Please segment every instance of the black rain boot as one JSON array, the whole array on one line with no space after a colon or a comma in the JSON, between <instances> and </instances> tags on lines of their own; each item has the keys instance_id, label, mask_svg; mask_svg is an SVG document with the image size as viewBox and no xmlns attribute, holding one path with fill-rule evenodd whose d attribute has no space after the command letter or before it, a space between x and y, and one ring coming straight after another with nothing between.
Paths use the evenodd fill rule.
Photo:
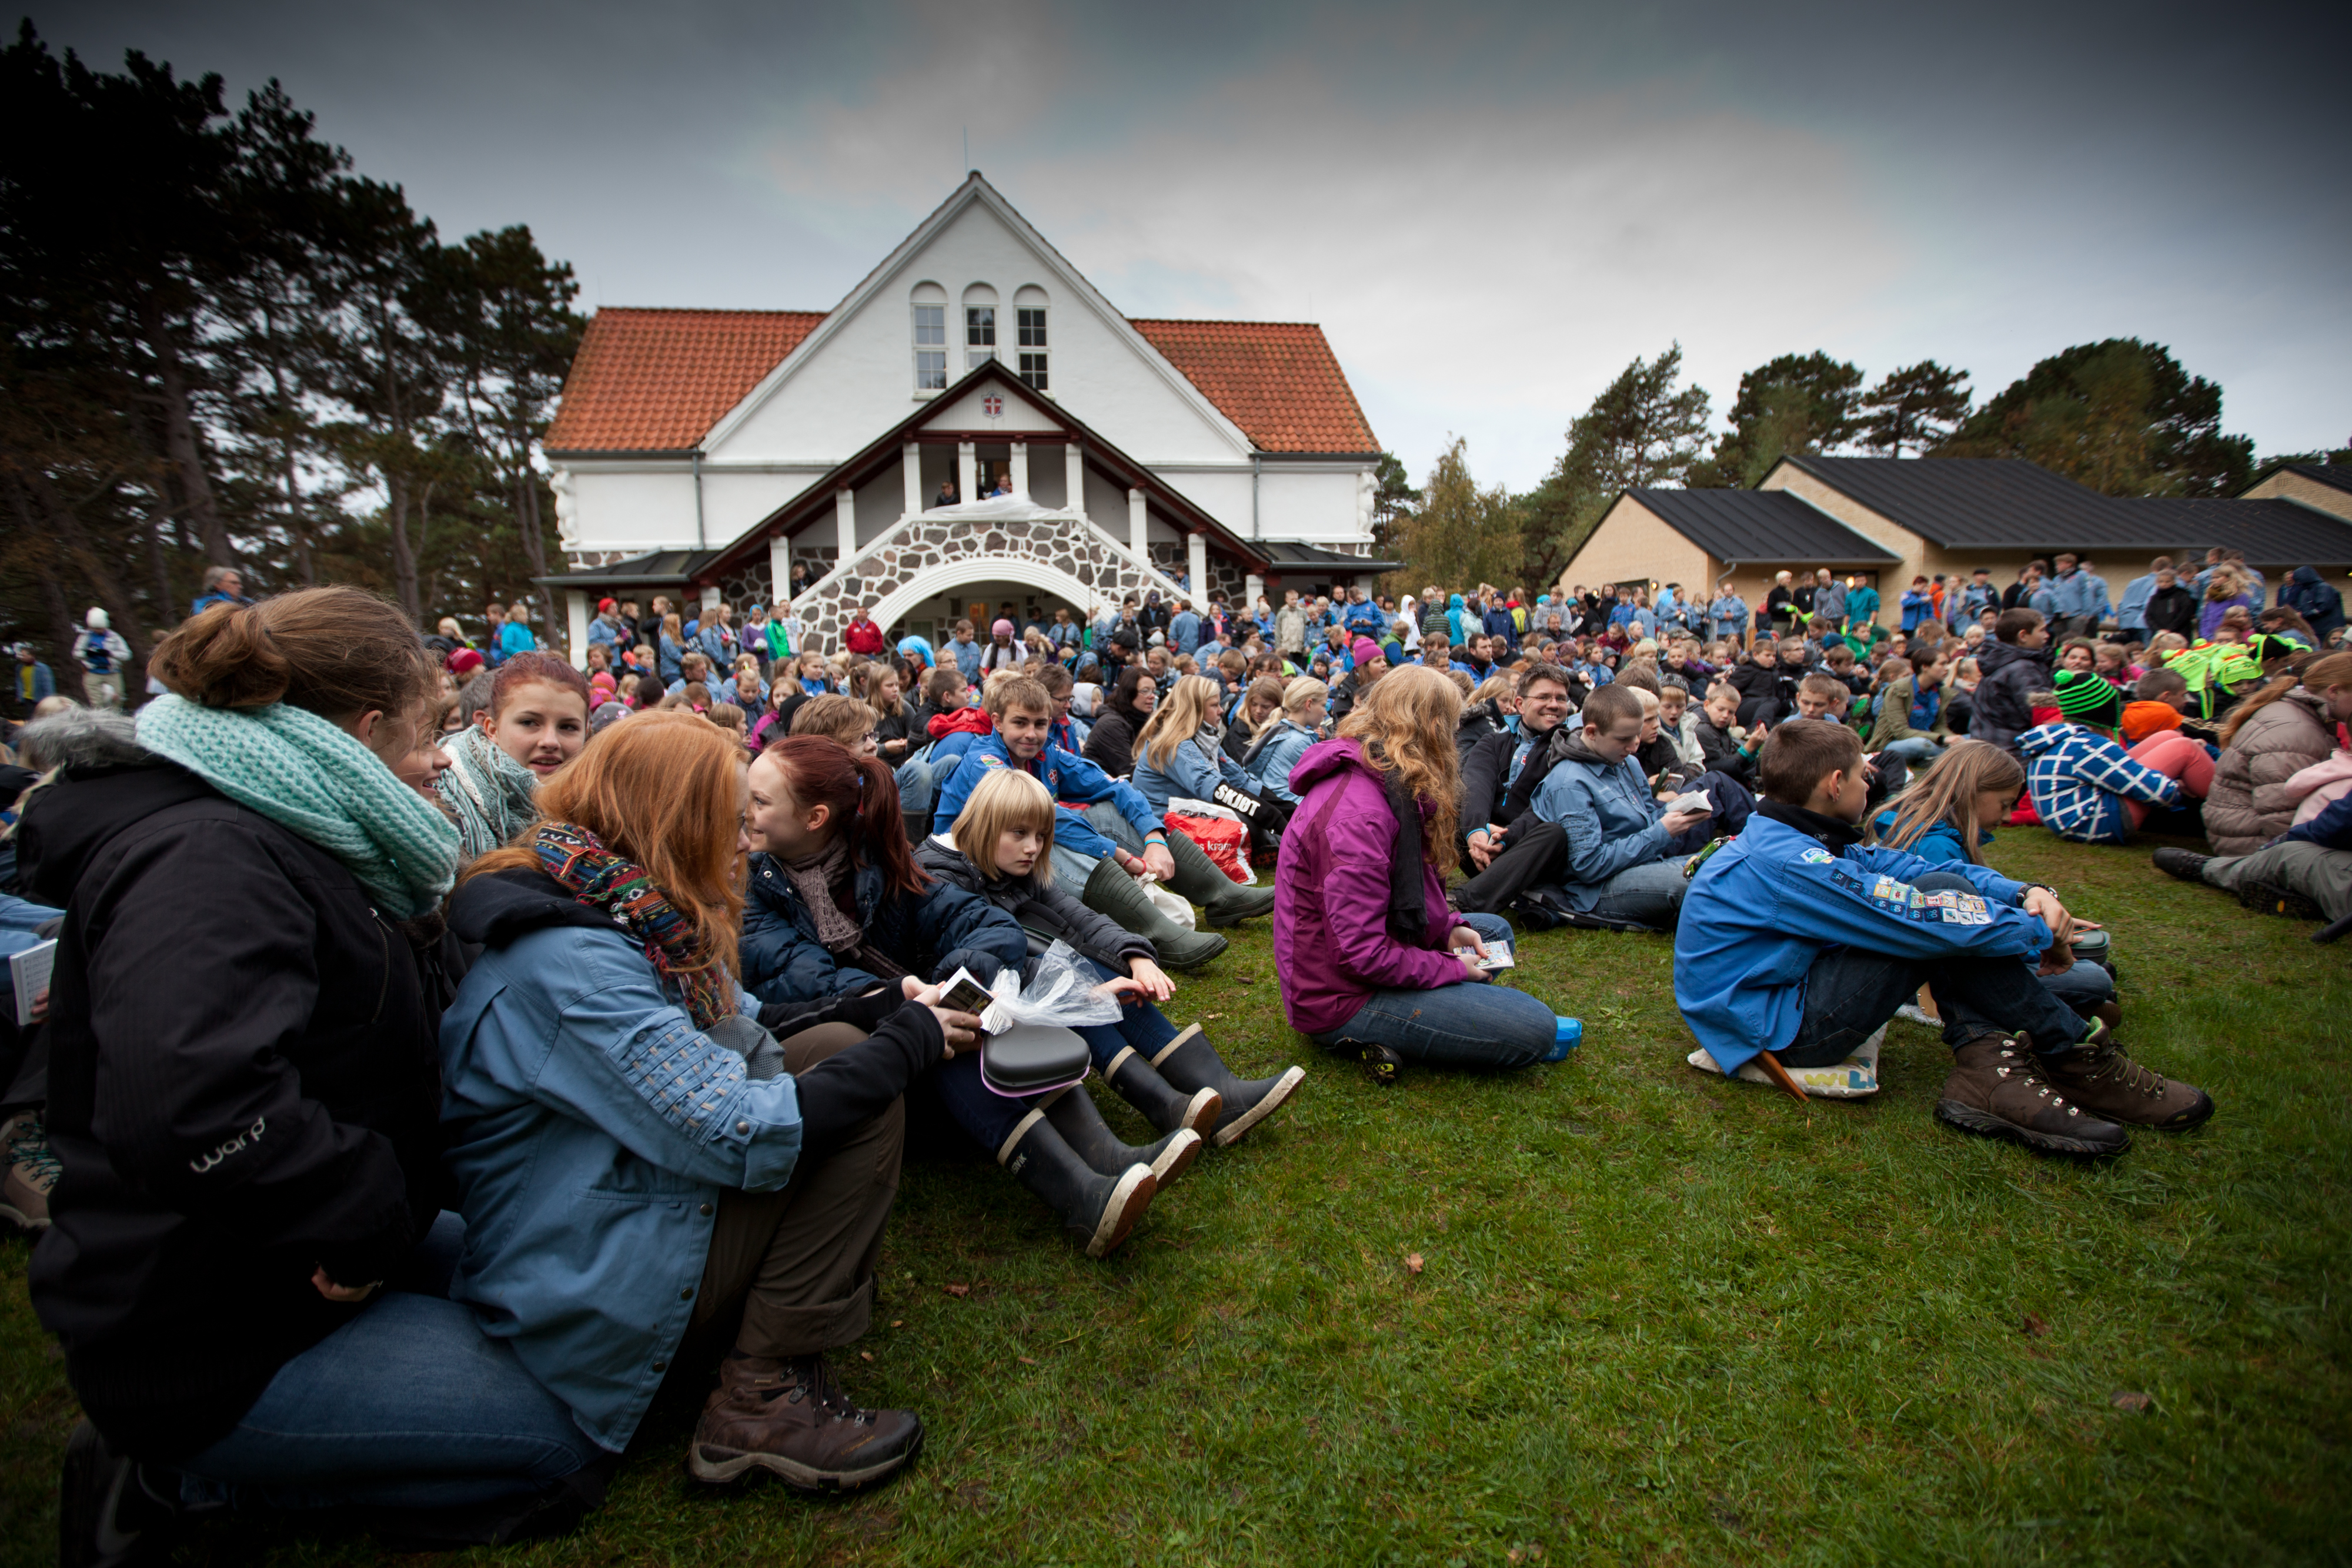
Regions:
<instances>
[{"instance_id":1,"label":"black rain boot","mask_svg":"<svg viewBox=\"0 0 2352 1568\"><path fill-rule=\"evenodd\" d=\"M1179 1127L1154 1143L1140 1147L1127 1145L1108 1123L1082 1086L1074 1085L1056 1093L1045 1105L1048 1121L1076 1153L1099 1174L1118 1176L1138 1163L1149 1166L1161 1193L1192 1166L1202 1145L1202 1135L1189 1127Z\"/></svg>"},{"instance_id":2,"label":"black rain boot","mask_svg":"<svg viewBox=\"0 0 2352 1568\"><path fill-rule=\"evenodd\" d=\"M1148 1166L1137 1163L1118 1175L1097 1174L1074 1151L1039 1109L1029 1112L998 1151L998 1162L1061 1218L1066 1231L1092 1258L1104 1258L1126 1239L1157 1192L1157 1181Z\"/></svg>"},{"instance_id":3,"label":"black rain boot","mask_svg":"<svg viewBox=\"0 0 2352 1568\"><path fill-rule=\"evenodd\" d=\"M1144 887L1110 860L1099 862L1085 886L1082 901L1090 908L1152 943L1161 966L1182 972L1196 969L1224 953L1229 939L1214 933L1192 931L1176 924L1155 907Z\"/></svg>"},{"instance_id":4,"label":"black rain boot","mask_svg":"<svg viewBox=\"0 0 2352 1568\"><path fill-rule=\"evenodd\" d=\"M1217 1147L1228 1147L1283 1104L1304 1081L1304 1068L1293 1064L1274 1077L1253 1081L1236 1080L1196 1022L1183 1030L1151 1059L1151 1066L1175 1088L1215 1090L1224 1106L1210 1134Z\"/></svg>"},{"instance_id":5,"label":"black rain boot","mask_svg":"<svg viewBox=\"0 0 2352 1568\"><path fill-rule=\"evenodd\" d=\"M1212 926L1230 926L1244 919L1270 915L1276 894L1273 887L1244 887L1224 873L1198 845L1183 834L1172 831L1168 834L1169 848L1175 865L1175 875L1170 883L1171 889L1204 909Z\"/></svg>"},{"instance_id":6,"label":"black rain boot","mask_svg":"<svg viewBox=\"0 0 2352 1568\"><path fill-rule=\"evenodd\" d=\"M1160 1075L1139 1051L1130 1046L1121 1051L1103 1072L1104 1080L1158 1131L1167 1133L1183 1127L1203 1134L1215 1124L1223 1110L1222 1098L1215 1091L1204 1088L1190 1092L1179 1091Z\"/></svg>"}]
</instances>

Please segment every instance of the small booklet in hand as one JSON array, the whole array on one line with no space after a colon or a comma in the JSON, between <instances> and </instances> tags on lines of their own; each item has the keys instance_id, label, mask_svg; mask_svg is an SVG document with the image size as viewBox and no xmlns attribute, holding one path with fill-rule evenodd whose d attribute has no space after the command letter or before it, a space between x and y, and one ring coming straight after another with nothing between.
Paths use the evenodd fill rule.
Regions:
<instances>
[{"instance_id":1,"label":"small booklet in hand","mask_svg":"<svg viewBox=\"0 0 2352 1568\"><path fill-rule=\"evenodd\" d=\"M1517 967L1509 943L1489 940L1485 946L1485 956L1476 960L1478 967L1490 972Z\"/></svg>"}]
</instances>

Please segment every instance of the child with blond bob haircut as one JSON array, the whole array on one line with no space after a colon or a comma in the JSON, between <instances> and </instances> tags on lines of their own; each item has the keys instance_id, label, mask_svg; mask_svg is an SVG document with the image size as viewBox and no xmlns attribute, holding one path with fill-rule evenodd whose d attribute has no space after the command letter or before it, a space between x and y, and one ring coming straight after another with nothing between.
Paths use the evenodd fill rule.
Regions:
<instances>
[{"instance_id":1,"label":"child with blond bob haircut","mask_svg":"<svg viewBox=\"0 0 2352 1568\"><path fill-rule=\"evenodd\" d=\"M1245 1082L1234 1077L1196 1022L1179 1032L1156 1006L1172 996L1173 982L1160 967L1154 944L1071 896L1055 881L1050 860L1057 812L1055 799L1040 780L1022 769L997 766L972 789L949 831L928 840L917 857L922 870L1004 909L1038 942L1065 941L1128 1008L1118 1024L1078 1029L1106 1082L1166 1136L1146 1149L1133 1149L1113 1139L1088 1105L1061 1095L1039 1107L1072 1145L1106 1174L1132 1161L1150 1165L1163 1187L1190 1166L1203 1135L1227 1147L1280 1106L1304 1080L1303 1069L1292 1065L1272 1078Z\"/></svg>"}]
</instances>

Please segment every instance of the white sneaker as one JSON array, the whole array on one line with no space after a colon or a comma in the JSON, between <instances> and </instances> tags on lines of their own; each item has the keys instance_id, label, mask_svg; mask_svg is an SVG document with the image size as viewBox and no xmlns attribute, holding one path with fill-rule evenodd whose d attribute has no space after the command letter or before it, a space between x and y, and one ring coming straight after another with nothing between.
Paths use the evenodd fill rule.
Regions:
<instances>
[{"instance_id":1,"label":"white sneaker","mask_svg":"<svg viewBox=\"0 0 2352 1568\"><path fill-rule=\"evenodd\" d=\"M1787 1068L1789 1074L1811 1097L1833 1099L1858 1099L1876 1093L1880 1087L1876 1070L1885 1030L1883 1025L1845 1060L1832 1065L1806 1068ZM1741 1081L1771 1087L1775 1082L1754 1061L1745 1063L1735 1076ZM1722 1069L1704 1048L1690 1052L1686 1060L1689 1065L1721 1076Z\"/></svg>"},{"instance_id":2,"label":"white sneaker","mask_svg":"<svg viewBox=\"0 0 2352 1568\"><path fill-rule=\"evenodd\" d=\"M1942 1021L1914 1003L1906 1003L1898 1008L1895 1017L1906 1020L1940 1030L1943 1026Z\"/></svg>"}]
</instances>

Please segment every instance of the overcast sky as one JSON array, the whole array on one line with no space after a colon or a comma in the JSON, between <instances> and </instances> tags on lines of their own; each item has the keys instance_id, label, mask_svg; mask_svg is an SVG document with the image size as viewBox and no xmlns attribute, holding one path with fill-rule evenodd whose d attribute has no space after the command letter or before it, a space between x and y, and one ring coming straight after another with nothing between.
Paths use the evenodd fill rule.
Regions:
<instances>
[{"instance_id":1,"label":"overcast sky","mask_svg":"<svg viewBox=\"0 0 2352 1568\"><path fill-rule=\"evenodd\" d=\"M275 75L367 174L401 183L447 237L521 221L581 275L583 304L829 308L954 186L970 161L1125 312L1320 321L1380 436L1419 478L1451 433L1465 435L1479 478L1529 486L1559 455L1566 424L1628 361L1678 341L1721 418L1743 371L1781 352L1823 349L1877 374L1927 357L1970 371L1981 399L2063 346L2116 335L2155 339L2225 389L2225 423L2266 454L2352 442L2352 215L2343 160L2352 142L2352 97L2330 83L2352 37L2352 8L2327 6L1547 5L1059 6L1022 2L803 7L711 0L521 6L491 0L194 5L82 0L31 13L44 37L115 69L126 46L243 91Z\"/></svg>"}]
</instances>

